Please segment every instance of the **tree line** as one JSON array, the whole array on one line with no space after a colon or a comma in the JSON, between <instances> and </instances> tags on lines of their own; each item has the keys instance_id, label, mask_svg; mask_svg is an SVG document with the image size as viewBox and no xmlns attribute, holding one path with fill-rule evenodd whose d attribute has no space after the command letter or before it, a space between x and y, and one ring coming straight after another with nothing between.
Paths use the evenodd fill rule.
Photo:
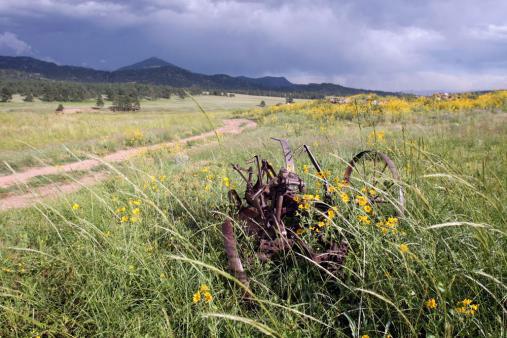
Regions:
<instances>
[{"instance_id":1,"label":"tree line","mask_svg":"<svg viewBox=\"0 0 507 338\"><path fill-rule=\"evenodd\" d=\"M115 98L122 97L134 97L138 99L149 99L154 100L162 98L169 99L173 94L183 98L186 94L184 89L174 88L167 86L152 85L128 83L114 83L109 84L99 83L80 83L61 81L55 81L34 79L22 80L4 80L0 79L0 101L6 102L12 99L12 95L17 94L24 96L25 101L32 101L36 98L46 102L75 102L97 98L98 95L105 95L106 99L113 102ZM195 95L201 92L194 89L186 89Z\"/></svg>"}]
</instances>

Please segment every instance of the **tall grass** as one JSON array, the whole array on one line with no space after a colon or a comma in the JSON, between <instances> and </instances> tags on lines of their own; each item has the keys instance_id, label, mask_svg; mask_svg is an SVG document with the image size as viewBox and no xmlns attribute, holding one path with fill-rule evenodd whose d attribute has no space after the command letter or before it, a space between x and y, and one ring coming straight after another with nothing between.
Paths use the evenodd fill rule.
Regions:
<instances>
[{"instance_id":1,"label":"tall grass","mask_svg":"<svg viewBox=\"0 0 507 338\"><path fill-rule=\"evenodd\" d=\"M108 166L112 178L103 184L63 198L58 203L42 204L27 209L0 214L0 336L219 336L250 337L266 335L299 337L338 336L402 337L417 336L504 336L506 314L506 237L505 188L507 173L503 151L506 132L505 115L475 114L462 119L459 126L441 122L386 124L358 128L357 124L339 121L323 125L304 116L280 113L268 119L258 129L239 136L225 137L222 146L204 144L181 149L191 160L182 162L181 153L151 152L120 166ZM399 219L398 232L383 234L375 224L364 225L351 215L358 207L338 204L340 217L334 218L327 231L348 241L350 248L342 273L332 274L292 251L264 265L253 259L247 266L256 300L253 305L241 302L242 288L227 272L220 227L228 208L224 178L241 190L240 181L229 168L228 163L244 162L259 152L279 167L283 161L277 145L268 139L272 136L290 138L292 145L308 143L332 177L341 177L346 161L361 148L379 148L393 158L402 174L407 203L406 217ZM209 286L213 301L193 303L192 298L202 283ZM465 298L480 306L473 315L459 312ZM253 256L254 248L247 238L240 236L241 251L246 256ZM311 192L318 191L318 179L311 172L303 175ZM373 128L386 134L383 142L369 138ZM299 157L298 170L310 162ZM436 308L426 306L429 299L434 299Z\"/></svg>"}]
</instances>

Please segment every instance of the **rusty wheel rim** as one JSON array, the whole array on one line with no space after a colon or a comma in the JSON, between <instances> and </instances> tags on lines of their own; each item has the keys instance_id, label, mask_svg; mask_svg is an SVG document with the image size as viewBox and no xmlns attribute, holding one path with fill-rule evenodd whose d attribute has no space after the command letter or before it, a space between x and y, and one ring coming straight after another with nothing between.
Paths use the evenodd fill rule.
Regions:
<instances>
[{"instance_id":1,"label":"rusty wheel rim","mask_svg":"<svg viewBox=\"0 0 507 338\"><path fill-rule=\"evenodd\" d=\"M390 157L383 153L371 150L367 150L356 154L348 164L344 174L344 182L354 190L359 191L364 187L373 188L378 195L374 196L369 196L370 203L380 208L383 205L390 205L398 217L404 217L405 205L404 194L398 169ZM383 207L381 209L392 209Z\"/></svg>"}]
</instances>

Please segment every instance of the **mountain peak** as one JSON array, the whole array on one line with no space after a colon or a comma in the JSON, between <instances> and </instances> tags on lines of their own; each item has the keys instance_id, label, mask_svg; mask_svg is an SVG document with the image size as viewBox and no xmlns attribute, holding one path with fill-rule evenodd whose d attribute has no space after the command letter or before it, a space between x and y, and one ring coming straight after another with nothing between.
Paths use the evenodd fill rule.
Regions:
<instances>
[{"instance_id":1,"label":"mountain peak","mask_svg":"<svg viewBox=\"0 0 507 338\"><path fill-rule=\"evenodd\" d=\"M159 58L155 57L151 57L149 58L144 60L125 67L119 68L118 71L131 70L140 70L144 69L157 68L170 66L175 67L175 66L168 62Z\"/></svg>"}]
</instances>

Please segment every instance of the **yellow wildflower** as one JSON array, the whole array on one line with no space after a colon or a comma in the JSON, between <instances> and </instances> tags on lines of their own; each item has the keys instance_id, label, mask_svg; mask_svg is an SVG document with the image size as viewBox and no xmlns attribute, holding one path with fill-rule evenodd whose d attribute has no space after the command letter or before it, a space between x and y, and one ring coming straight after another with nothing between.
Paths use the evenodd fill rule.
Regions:
<instances>
[{"instance_id":1,"label":"yellow wildflower","mask_svg":"<svg viewBox=\"0 0 507 338\"><path fill-rule=\"evenodd\" d=\"M310 207L309 203L302 203L304 204L299 204L298 207L298 209L303 210L309 210L310 208Z\"/></svg>"},{"instance_id":2,"label":"yellow wildflower","mask_svg":"<svg viewBox=\"0 0 507 338\"><path fill-rule=\"evenodd\" d=\"M316 175L318 178L325 179L330 175L330 172L328 171L321 171L323 172L318 172Z\"/></svg>"},{"instance_id":3,"label":"yellow wildflower","mask_svg":"<svg viewBox=\"0 0 507 338\"><path fill-rule=\"evenodd\" d=\"M377 195L377 191L374 189L370 189L369 192L370 196L372 196L372 197Z\"/></svg>"},{"instance_id":4,"label":"yellow wildflower","mask_svg":"<svg viewBox=\"0 0 507 338\"><path fill-rule=\"evenodd\" d=\"M328 185L328 192L331 193L335 193L337 190L334 186L330 185L329 187Z\"/></svg>"},{"instance_id":5,"label":"yellow wildflower","mask_svg":"<svg viewBox=\"0 0 507 338\"><path fill-rule=\"evenodd\" d=\"M309 172L309 168L308 165L304 165L303 167L303 171L305 174Z\"/></svg>"},{"instance_id":6,"label":"yellow wildflower","mask_svg":"<svg viewBox=\"0 0 507 338\"><path fill-rule=\"evenodd\" d=\"M333 219L335 216L335 211L333 209L329 209L327 212L327 214L329 219Z\"/></svg>"},{"instance_id":7,"label":"yellow wildflower","mask_svg":"<svg viewBox=\"0 0 507 338\"><path fill-rule=\"evenodd\" d=\"M364 206L368 204L368 199L366 197L359 195L357 196L356 197L356 203L360 206Z\"/></svg>"},{"instance_id":8,"label":"yellow wildflower","mask_svg":"<svg viewBox=\"0 0 507 338\"><path fill-rule=\"evenodd\" d=\"M296 234L300 236L304 234L305 230L306 229L300 228L299 228L296 230Z\"/></svg>"},{"instance_id":9,"label":"yellow wildflower","mask_svg":"<svg viewBox=\"0 0 507 338\"><path fill-rule=\"evenodd\" d=\"M161 175L160 177L159 175L159 180L160 182L164 182L166 179L166 175Z\"/></svg>"},{"instance_id":10,"label":"yellow wildflower","mask_svg":"<svg viewBox=\"0 0 507 338\"><path fill-rule=\"evenodd\" d=\"M137 206L141 205L141 200L139 199L135 199L137 200L130 200L129 202L133 205L137 205Z\"/></svg>"},{"instance_id":11,"label":"yellow wildflower","mask_svg":"<svg viewBox=\"0 0 507 338\"><path fill-rule=\"evenodd\" d=\"M132 216L130 220L131 220L132 223L136 223L140 221L140 218L136 216Z\"/></svg>"},{"instance_id":12,"label":"yellow wildflower","mask_svg":"<svg viewBox=\"0 0 507 338\"><path fill-rule=\"evenodd\" d=\"M366 335L362 335L361 338L370 338L370 336L365 334Z\"/></svg>"},{"instance_id":13,"label":"yellow wildflower","mask_svg":"<svg viewBox=\"0 0 507 338\"><path fill-rule=\"evenodd\" d=\"M213 297L210 292L204 292L204 298L207 303L211 302L213 299Z\"/></svg>"},{"instance_id":14,"label":"yellow wildflower","mask_svg":"<svg viewBox=\"0 0 507 338\"><path fill-rule=\"evenodd\" d=\"M345 193L343 193L340 195L342 202L347 203L349 203L350 199L349 195L348 194L344 192Z\"/></svg>"},{"instance_id":15,"label":"yellow wildflower","mask_svg":"<svg viewBox=\"0 0 507 338\"><path fill-rule=\"evenodd\" d=\"M398 223L398 218L394 217L389 217L386 223L386 225L391 226L389 227L393 227L397 225Z\"/></svg>"},{"instance_id":16,"label":"yellow wildflower","mask_svg":"<svg viewBox=\"0 0 507 338\"><path fill-rule=\"evenodd\" d=\"M349 183L344 179L340 180L337 176L333 181L340 189L344 189L342 188L349 186Z\"/></svg>"},{"instance_id":17,"label":"yellow wildflower","mask_svg":"<svg viewBox=\"0 0 507 338\"><path fill-rule=\"evenodd\" d=\"M132 214L135 215L139 215L140 213L140 209L138 208L136 208L132 210Z\"/></svg>"},{"instance_id":18,"label":"yellow wildflower","mask_svg":"<svg viewBox=\"0 0 507 338\"><path fill-rule=\"evenodd\" d=\"M371 221L368 216L364 215L361 215L356 218L363 224L367 224L365 225L371 224Z\"/></svg>"},{"instance_id":19,"label":"yellow wildflower","mask_svg":"<svg viewBox=\"0 0 507 338\"><path fill-rule=\"evenodd\" d=\"M425 303L427 308L431 310L438 308L437 307L437 303L435 299L433 298L428 299Z\"/></svg>"},{"instance_id":20,"label":"yellow wildflower","mask_svg":"<svg viewBox=\"0 0 507 338\"><path fill-rule=\"evenodd\" d=\"M363 210L367 213L371 213L372 211L372 207L369 205L365 205L363 208Z\"/></svg>"},{"instance_id":21,"label":"yellow wildflower","mask_svg":"<svg viewBox=\"0 0 507 338\"><path fill-rule=\"evenodd\" d=\"M222 178L223 184L224 186L228 188L230 187L230 181L228 177L224 177Z\"/></svg>"},{"instance_id":22,"label":"yellow wildflower","mask_svg":"<svg viewBox=\"0 0 507 338\"><path fill-rule=\"evenodd\" d=\"M128 222L129 218L129 216L127 215L125 215L121 217L121 222L123 223Z\"/></svg>"},{"instance_id":23,"label":"yellow wildflower","mask_svg":"<svg viewBox=\"0 0 507 338\"><path fill-rule=\"evenodd\" d=\"M193 298L192 299L194 304L198 303L201 299L201 294L198 290L197 292L193 294Z\"/></svg>"},{"instance_id":24,"label":"yellow wildflower","mask_svg":"<svg viewBox=\"0 0 507 338\"><path fill-rule=\"evenodd\" d=\"M477 311L478 311L479 305L480 304L473 304L472 300L468 299L464 299L464 300L458 303L461 303L461 305L455 309L457 313L463 314L469 316L474 316Z\"/></svg>"},{"instance_id":25,"label":"yellow wildflower","mask_svg":"<svg viewBox=\"0 0 507 338\"><path fill-rule=\"evenodd\" d=\"M205 292L210 291L209 286L205 284L201 284L200 288L199 289L200 292Z\"/></svg>"},{"instance_id":26,"label":"yellow wildflower","mask_svg":"<svg viewBox=\"0 0 507 338\"><path fill-rule=\"evenodd\" d=\"M408 245L404 244L400 244L399 249L403 254L404 252L404 254L409 252L410 251Z\"/></svg>"},{"instance_id":27,"label":"yellow wildflower","mask_svg":"<svg viewBox=\"0 0 507 338\"><path fill-rule=\"evenodd\" d=\"M74 203L72 206L73 211L74 210L76 210L80 209L80 205L78 203Z\"/></svg>"},{"instance_id":28,"label":"yellow wildflower","mask_svg":"<svg viewBox=\"0 0 507 338\"><path fill-rule=\"evenodd\" d=\"M124 207L121 207L117 208L115 212L117 213L121 213L126 211L126 208Z\"/></svg>"},{"instance_id":29,"label":"yellow wildflower","mask_svg":"<svg viewBox=\"0 0 507 338\"><path fill-rule=\"evenodd\" d=\"M317 223L317 226L320 228L325 226L325 223L321 221Z\"/></svg>"}]
</instances>

